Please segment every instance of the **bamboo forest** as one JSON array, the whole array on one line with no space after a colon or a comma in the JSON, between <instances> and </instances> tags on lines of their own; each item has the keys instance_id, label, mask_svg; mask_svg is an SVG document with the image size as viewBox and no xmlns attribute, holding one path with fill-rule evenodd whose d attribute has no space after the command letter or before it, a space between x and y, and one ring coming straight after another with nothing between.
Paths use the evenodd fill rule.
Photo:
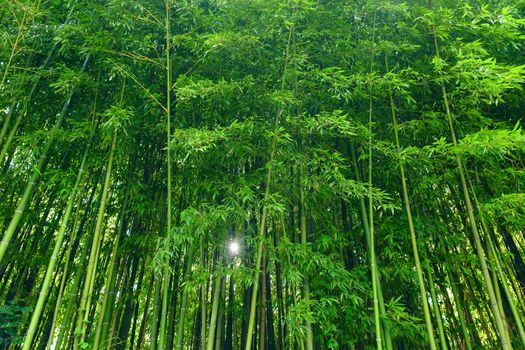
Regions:
<instances>
[{"instance_id":1,"label":"bamboo forest","mask_svg":"<svg viewBox=\"0 0 525 350\"><path fill-rule=\"evenodd\" d=\"M525 349L525 24L525 0L0 0L0 349L13 350L221 350L428 349L432 350Z\"/></svg>"}]
</instances>

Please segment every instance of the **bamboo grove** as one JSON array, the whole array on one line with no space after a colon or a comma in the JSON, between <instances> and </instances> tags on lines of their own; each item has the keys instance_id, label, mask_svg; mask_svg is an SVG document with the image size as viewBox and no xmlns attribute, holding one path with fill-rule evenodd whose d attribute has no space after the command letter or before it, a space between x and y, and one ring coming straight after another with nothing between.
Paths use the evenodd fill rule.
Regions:
<instances>
[{"instance_id":1,"label":"bamboo grove","mask_svg":"<svg viewBox=\"0 0 525 350\"><path fill-rule=\"evenodd\" d=\"M525 349L525 134L522 129L525 106L525 0L354 0L3 0L0 6L0 349L131 349L135 350L368 349Z\"/></svg>"}]
</instances>

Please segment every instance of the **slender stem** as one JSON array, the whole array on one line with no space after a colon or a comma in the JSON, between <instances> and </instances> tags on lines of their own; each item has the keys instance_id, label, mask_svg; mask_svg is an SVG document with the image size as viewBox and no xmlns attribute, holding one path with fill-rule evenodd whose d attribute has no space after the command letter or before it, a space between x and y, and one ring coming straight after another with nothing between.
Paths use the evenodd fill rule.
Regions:
<instances>
[{"instance_id":1,"label":"slender stem","mask_svg":"<svg viewBox=\"0 0 525 350\"><path fill-rule=\"evenodd\" d=\"M429 308L427 295L421 262L420 261L419 252L412 214L410 200L408 193L408 188L405 173L404 162L401 155L401 148L399 138L397 116L392 91L392 86L389 89L389 99L393 125L396 147L399 159L399 163L402 187L403 196L407 218L412 249L421 297L422 299L424 315L427 331L429 343L431 350L437 349L436 348L434 333ZM385 54L385 65L388 72L388 64L387 57Z\"/></svg>"},{"instance_id":2,"label":"slender stem","mask_svg":"<svg viewBox=\"0 0 525 350\"><path fill-rule=\"evenodd\" d=\"M182 285L182 297L180 310L178 314L178 319L176 339L176 344L175 349L178 350L182 349L183 345L184 333L184 327L186 318L186 314L188 301L188 288L187 284L191 277L191 269L193 264L194 248L188 245L187 251L187 255L185 269L183 276L184 281ZM201 326L205 328L205 323ZM202 243L202 237L201 239L201 245Z\"/></svg>"},{"instance_id":3,"label":"slender stem","mask_svg":"<svg viewBox=\"0 0 525 350\"><path fill-rule=\"evenodd\" d=\"M94 280L96 268L99 256L99 249L102 238L102 229L109 189L111 181L111 174L112 170L114 153L116 146L117 132L114 132L112 139L109 157L107 163L106 174L99 208L97 218L90 255L86 271L86 276L77 318L77 334L75 338L74 349L76 350L80 347L80 342L84 340L87 329L87 317L89 314L88 306L90 297L94 286Z\"/></svg>"},{"instance_id":4,"label":"slender stem","mask_svg":"<svg viewBox=\"0 0 525 350\"><path fill-rule=\"evenodd\" d=\"M129 187L126 187L126 193L124 196L124 202L119 216L118 225L116 229L116 238L112 248L111 257L107 271L104 286L104 294L96 330L95 337L93 344L93 349L98 349L99 342L103 344L106 339L109 324L104 323L109 318L110 310L109 304L112 297L111 292L114 288L114 284L116 276L116 264L120 239L122 233L124 216L127 207L129 192Z\"/></svg>"},{"instance_id":5,"label":"slender stem","mask_svg":"<svg viewBox=\"0 0 525 350\"><path fill-rule=\"evenodd\" d=\"M434 314L436 321L439 337L441 350L446 350L448 349L447 345L441 317L441 312L440 312L438 300L434 285L434 282L430 265L427 265L427 271L429 282L430 290L434 312Z\"/></svg>"},{"instance_id":6,"label":"slender stem","mask_svg":"<svg viewBox=\"0 0 525 350\"><path fill-rule=\"evenodd\" d=\"M305 256L307 256L307 236L306 213L306 208L304 194L304 189L303 168L302 163L299 172L299 184L300 204L301 212L300 221L301 243ZM313 350L313 340L312 327L310 322L306 320L305 325L305 329L306 337L305 341L306 345L306 350ZM309 282L307 276L305 276L303 284L303 293L305 301L309 304L310 297Z\"/></svg>"},{"instance_id":7,"label":"slender stem","mask_svg":"<svg viewBox=\"0 0 525 350\"><path fill-rule=\"evenodd\" d=\"M166 156L167 176L166 223L166 237L169 237L171 230L172 201L171 156L170 144L171 134L171 73L171 68L170 45L171 38L170 25L170 14L171 0L166 0L165 5L165 21L166 43L166 146L167 152ZM170 277L169 258L166 258L165 265L163 271L163 280L162 303L159 336L159 350L165 350L166 325L168 308L168 296Z\"/></svg>"},{"instance_id":8,"label":"slender stem","mask_svg":"<svg viewBox=\"0 0 525 350\"><path fill-rule=\"evenodd\" d=\"M368 111L368 130L369 134L368 143L368 188L369 210L368 214L370 235L370 261L373 295L373 301L376 343L377 350L382 350L382 345L381 326L378 296L378 287L377 283L379 276L376 258L375 246L374 227L373 194L373 166L372 139L373 108L372 89L371 80L368 85L369 100ZM370 60L370 75L373 70L375 43L376 17L376 10L374 10L373 18L372 41L373 45Z\"/></svg>"},{"instance_id":9,"label":"slender stem","mask_svg":"<svg viewBox=\"0 0 525 350\"><path fill-rule=\"evenodd\" d=\"M215 333L217 322L219 302L219 298L221 293L222 285L222 279L220 275L215 276L214 292L211 312L209 329L208 330L207 350L214 350Z\"/></svg>"},{"instance_id":10,"label":"slender stem","mask_svg":"<svg viewBox=\"0 0 525 350\"><path fill-rule=\"evenodd\" d=\"M70 216L72 212L79 185L82 179L88 154L95 133L96 125L93 128L80 165L75 183L69 196L66 211L60 224L54 248L50 259L39 295L31 320L30 324L25 336L22 349L25 350L30 350L32 346L32 342L42 313L44 308L44 304L47 298L51 285L51 280L55 272L55 268L60 250L64 239Z\"/></svg>"}]
</instances>

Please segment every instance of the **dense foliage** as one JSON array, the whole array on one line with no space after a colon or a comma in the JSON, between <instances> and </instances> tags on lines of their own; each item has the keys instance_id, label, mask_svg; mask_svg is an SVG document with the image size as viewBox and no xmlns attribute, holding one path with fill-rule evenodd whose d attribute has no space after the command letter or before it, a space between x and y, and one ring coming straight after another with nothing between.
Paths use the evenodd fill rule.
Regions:
<instances>
[{"instance_id":1,"label":"dense foliage","mask_svg":"<svg viewBox=\"0 0 525 350\"><path fill-rule=\"evenodd\" d=\"M525 134L522 129L525 106L525 0L416 1L334 0L0 0L0 349L428 349L525 349Z\"/></svg>"}]
</instances>

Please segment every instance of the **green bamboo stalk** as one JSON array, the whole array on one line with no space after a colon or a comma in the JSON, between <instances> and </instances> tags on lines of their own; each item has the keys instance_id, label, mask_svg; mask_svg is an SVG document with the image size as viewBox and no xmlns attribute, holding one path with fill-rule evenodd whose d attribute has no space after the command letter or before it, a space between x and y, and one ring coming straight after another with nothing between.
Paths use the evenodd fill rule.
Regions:
<instances>
[{"instance_id":1,"label":"green bamboo stalk","mask_svg":"<svg viewBox=\"0 0 525 350\"><path fill-rule=\"evenodd\" d=\"M223 342L224 338L225 304L226 282L226 278L224 275L221 279L221 293L219 299L219 303L218 316L217 325L215 346L215 350L220 350L226 346Z\"/></svg>"},{"instance_id":2,"label":"green bamboo stalk","mask_svg":"<svg viewBox=\"0 0 525 350\"><path fill-rule=\"evenodd\" d=\"M106 337L106 343L105 348L109 350L110 349L115 349L119 344L120 340L118 338L118 327L122 318L124 306L118 303L117 303L116 307L116 311L111 310L114 305L110 304L110 326L108 328L108 334ZM128 270L127 263L131 260L128 258L126 258L123 265L119 265L117 271L118 278L115 285L119 288L115 294L122 295L128 281Z\"/></svg>"},{"instance_id":3,"label":"green bamboo stalk","mask_svg":"<svg viewBox=\"0 0 525 350\"><path fill-rule=\"evenodd\" d=\"M0 146L3 145L3 141L9 127L10 122L12 117L14 113L14 109L16 108L16 102L14 102L8 107L8 111L7 114L4 119L2 127L0 131ZM3 160L5 155L4 156L3 151L0 155L1 155L0 160Z\"/></svg>"},{"instance_id":4,"label":"green bamboo stalk","mask_svg":"<svg viewBox=\"0 0 525 350\"><path fill-rule=\"evenodd\" d=\"M494 288L497 302L503 322L504 326L506 330L509 330L509 326L508 322L503 305L503 302L500 287L499 289L498 282L497 269L493 267L492 266L491 272L492 277L492 281L494 281ZM489 249L488 254L488 258L489 262L491 265L495 264L494 259ZM510 338L510 333L509 336Z\"/></svg>"},{"instance_id":5,"label":"green bamboo stalk","mask_svg":"<svg viewBox=\"0 0 525 350\"><path fill-rule=\"evenodd\" d=\"M215 333L217 322L219 302L222 286L222 277L217 275L215 278L214 292L212 305L210 322L208 330L207 350L214 350Z\"/></svg>"},{"instance_id":6,"label":"green bamboo stalk","mask_svg":"<svg viewBox=\"0 0 525 350\"><path fill-rule=\"evenodd\" d=\"M382 344L381 327L380 314L378 296L378 288L377 283L379 276L376 258L375 246L374 227L373 194L373 170L372 166L373 162L372 151L372 128L373 110L372 87L371 83L369 82L368 128L369 135L368 144L368 186L369 208L368 214L370 235L370 265L372 278L373 300L376 343L377 350L381 350L383 346ZM370 59L370 73L372 73L373 67L375 44L376 12L374 9L373 19L372 38L373 47Z\"/></svg>"},{"instance_id":7,"label":"green bamboo stalk","mask_svg":"<svg viewBox=\"0 0 525 350\"><path fill-rule=\"evenodd\" d=\"M204 350L206 342L206 327L207 311L206 307L207 301L207 290L206 281L203 281L201 285L200 301L201 305L201 321L200 344L200 350ZM200 264L205 265L204 242L204 236L202 235L200 239ZM179 350L183 347L175 349ZM184 328L180 326L180 324L179 327Z\"/></svg>"},{"instance_id":8,"label":"green bamboo stalk","mask_svg":"<svg viewBox=\"0 0 525 350\"><path fill-rule=\"evenodd\" d=\"M111 259L108 266L104 286L105 293L104 294L101 307L93 343L93 349L98 349L99 345L105 342L109 325L105 325L104 322L109 315L109 304L111 297L109 290L113 288L113 283L115 282L116 272L115 268L120 238L120 228L119 228L116 235L116 239L111 252ZM121 211L119 227L121 227L123 218L122 218L124 209ZM127 197L125 197L125 202L127 202ZM125 203L122 207L125 208Z\"/></svg>"},{"instance_id":9,"label":"green bamboo stalk","mask_svg":"<svg viewBox=\"0 0 525 350\"><path fill-rule=\"evenodd\" d=\"M165 2L165 21L166 43L166 129L166 147L167 153L166 157L167 175L167 198L166 203L167 207L166 228L166 237L169 236L171 229L171 208L172 202L171 193L172 189L171 178L171 155L170 151L171 127L171 87L172 89L171 76L172 72L171 70L170 43L171 39L170 22L170 13L171 1L167 0ZM163 281L162 302L159 335L159 350L165 350L166 334L166 326L168 307L168 297L170 274L169 261L164 261L165 265L163 269Z\"/></svg>"},{"instance_id":10,"label":"green bamboo stalk","mask_svg":"<svg viewBox=\"0 0 525 350\"><path fill-rule=\"evenodd\" d=\"M266 344L266 323L267 305L266 282L266 271L267 267L266 250L264 252L263 250L262 263L261 282L262 286L261 291L261 299L260 304L261 306L259 310L259 327L258 331L259 335L259 344L258 349L265 349L266 347L265 342Z\"/></svg>"},{"instance_id":11,"label":"green bamboo stalk","mask_svg":"<svg viewBox=\"0 0 525 350\"><path fill-rule=\"evenodd\" d=\"M193 263L193 259L194 251L193 247L188 247L188 252L184 274L184 281L182 285L183 286L180 310L178 316L177 329L176 340L176 344L175 349L179 350L182 349L184 334L184 329L186 313L187 309L188 297L188 288L187 283L190 279L191 275L191 270ZM201 327L205 327L204 323Z\"/></svg>"},{"instance_id":12,"label":"green bamboo stalk","mask_svg":"<svg viewBox=\"0 0 525 350\"><path fill-rule=\"evenodd\" d=\"M55 344L55 349L61 350L65 335L70 322L69 320L74 316L74 312L73 308L77 303L77 295L81 287L82 274L89 254L89 237L87 237L81 255L79 263L69 296L69 298L63 318L61 322L62 326L61 328ZM72 329L74 329L74 325L73 323ZM68 343L66 338L66 340L66 346ZM96 201L99 202L100 198ZM74 318L72 322L74 323Z\"/></svg>"},{"instance_id":13,"label":"green bamboo stalk","mask_svg":"<svg viewBox=\"0 0 525 350\"><path fill-rule=\"evenodd\" d=\"M299 196L301 212L300 220L300 224L301 242L305 256L307 256L307 236L306 213L306 208L304 194L304 189L303 170L301 164L301 168L299 171ZM313 336L311 323L307 320L305 323L305 333L306 337L305 340L306 350L313 350ZM310 293L308 277L305 276L303 284L303 295L306 302L308 303L310 299Z\"/></svg>"},{"instance_id":14,"label":"green bamboo stalk","mask_svg":"<svg viewBox=\"0 0 525 350\"><path fill-rule=\"evenodd\" d=\"M434 285L434 282L431 269L429 265L427 265L427 273L429 281L430 290L434 312L434 314L436 321L438 332L440 342L440 346L441 350L448 350L443 326L441 313L439 307L437 296Z\"/></svg>"},{"instance_id":15,"label":"green bamboo stalk","mask_svg":"<svg viewBox=\"0 0 525 350\"><path fill-rule=\"evenodd\" d=\"M54 274L57 260L64 238L77 193L83 174L89 150L95 133L96 125L93 128L80 165L75 183L69 196L66 211L62 219L55 244L46 272L38 299L27 331L24 340L22 350L30 350L31 348L33 339L51 286L50 282Z\"/></svg>"},{"instance_id":16,"label":"green bamboo stalk","mask_svg":"<svg viewBox=\"0 0 525 350\"><path fill-rule=\"evenodd\" d=\"M94 262L92 270L91 279L91 285L89 290L87 296L84 308L85 312L84 317L85 332L82 336L83 341L87 335L86 335L88 328L88 323L91 327L92 323L90 321L92 318L94 310L91 309L91 304L93 299L94 291L94 287L96 279L100 257L100 253L101 245L104 239L104 235L106 231L107 224L109 223L105 222L102 228L100 237L94 256L97 257ZM105 201L109 203L109 200Z\"/></svg>"},{"instance_id":17,"label":"green bamboo stalk","mask_svg":"<svg viewBox=\"0 0 525 350\"><path fill-rule=\"evenodd\" d=\"M73 245L77 235L76 228L79 219L80 209L80 205L81 197L77 192L77 207L76 212L74 216L75 217L73 225L71 232L72 232L68 246L65 258L65 266L63 271L57 299L55 304L56 304L54 309L52 325L49 333L50 335L46 346L46 350L51 349L54 340L53 335L55 331L58 317L59 311L64 294L64 290L66 285L66 281L69 273L69 269L71 260L71 256Z\"/></svg>"},{"instance_id":18,"label":"green bamboo stalk","mask_svg":"<svg viewBox=\"0 0 525 350\"><path fill-rule=\"evenodd\" d=\"M410 201L405 173L404 163L401 157L401 148L399 138L397 116L392 91L391 85L389 88L389 96L390 108L393 122L393 126L397 152L400 158L399 162L401 179L403 196L407 218L412 248L416 270L420 292L422 299L424 315L428 336L429 343L431 350L435 350L436 347L433 328L429 309L428 300L422 268L419 255L419 250L417 244L417 240L413 220ZM385 66L388 71L388 62L385 54Z\"/></svg>"},{"instance_id":19,"label":"green bamboo stalk","mask_svg":"<svg viewBox=\"0 0 525 350\"><path fill-rule=\"evenodd\" d=\"M79 309L77 319L76 333L74 345L75 350L79 348L80 342L84 339L87 328L86 322L86 318L89 312L86 309L88 302L89 295L90 295L94 285L93 276L94 278L95 267L99 256L98 254L101 241L103 220L104 218L110 184L114 153L116 146L117 134L114 130L112 139L109 157L107 163L105 180L102 193L93 239L90 256L86 270L86 276Z\"/></svg>"},{"instance_id":20,"label":"green bamboo stalk","mask_svg":"<svg viewBox=\"0 0 525 350\"><path fill-rule=\"evenodd\" d=\"M162 278L163 283L162 284L162 291L161 310L161 314L159 332L159 340L158 349L160 350L165 349L166 337L166 323L168 315L167 314L168 296L170 280L169 260L167 257L164 263L166 265L163 269Z\"/></svg>"},{"instance_id":21,"label":"green bamboo stalk","mask_svg":"<svg viewBox=\"0 0 525 350\"><path fill-rule=\"evenodd\" d=\"M378 288L378 300L379 304L380 316L383 320L383 332L385 340L385 346L386 350L391 350L393 349L389 325L386 319L386 309L384 304L384 300L382 290L380 277L378 276L376 281ZM367 251L370 251L370 234L368 214L363 196L360 196L358 200L362 223L366 241ZM360 178L357 160L353 143L350 143L350 150L355 178L357 182L361 182L361 178Z\"/></svg>"},{"instance_id":22,"label":"green bamboo stalk","mask_svg":"<svg viewBox=\"0 0 525 350\"><path fill-rule=\"evenodd\" d=\"M487 242L489 246L489 257L491 257L495 265L502 285L510 308L513 315L521 342L525 348L525 331L522 320L515 302L514 303L514 299L504 278L506 275L503 271L498 257L491 238L488 238Z\"/></svg>"},{"instance_id":23,"label":"green bamboo stalk","mask_svg":"<svg viewBox=\"0 0 525 350\"><path fill-rule=\"evenodd\" d=\"M159 308L160 306L162 289L162 276L160 276L153 271L155 281L154 290L154 296L153 313L151 321L150 329L150 350L157 350L158 326ZM160 237L157 241L157 250L159 249L161 240Z\"/></svg>"},{"instance_id":24,"label":"green bamboo stalk","mask_svg":"<svg viewBox=\"0 0 525 350\"><path fill-rule=\"evenodd\" d=\"M110 324L111 315L113 310L113 306L115 291L115 282L117 275L117 264L118 250L120 243L121 236L123 235L124 225L124 217L128 207L130 186L126 186L123 203L119 215L118 223L115 232L116 237L111 254L111 259L107 271L104 287L104 294L102 304L96 329L95 337L93 343L93 349L98 349L99 344L104 344L107 340ZM128 182L130 177L128 173Z\"/></svg>"},{"instance_id":25,"label":"green bamboo stalk","mask_svg":"<svg viewBox=\"0 0 525 350\"><path fill-rule=\"evenodd\" d=\"M151 295L154 289L155 288L147 288L146 300L144 304L144 308L142 314L141 322L136 344L136 348L142 350L144 347L144 338L147 324L148 324L149 307L151 299ZM151 286L154 282L155 275L154 277L154 271L150 271L150 279L149 285Z\"/></svg>"},{"instance_id":26,"label":"green bamboo stalk","mask_svg":"<svg viewBox=\"0 0 525 350\"><path fill-rule=\"evenodd\" d=\"M454 299L455 304L457 309L459 319L467 350L473 350L472 346L471 339L465 318L463 312L463 306L461 301L459 295L456 284L448 268L445 268L447 273L448 278L452 291Z\"/></svg>"},{"instance_id":27,"label":"green bamboo stalk","mask_svg":"<svg viewBox=\"0 0 525 350\"><path fill-rule=\"evenodd\" d=\"M3 161L16 135L16 133L18 129L23 118L24 113L20 113L15 120L15 123L11 129L7 138L0 151L0 161Z\"/></svg>"}]
</instances>

